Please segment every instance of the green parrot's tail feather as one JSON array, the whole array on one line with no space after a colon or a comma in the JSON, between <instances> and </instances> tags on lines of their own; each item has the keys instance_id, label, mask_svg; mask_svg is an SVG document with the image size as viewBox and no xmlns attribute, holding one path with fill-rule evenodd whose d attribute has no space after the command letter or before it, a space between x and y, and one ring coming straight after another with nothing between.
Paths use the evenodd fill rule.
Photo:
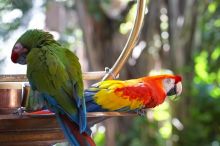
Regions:
<instances>
[{"instance_id":1,"label":"green parrot's tail feather","mask_svg":"<svg viewBox=\"0 0 220 146\"><path fill-rule=\"evenodd\" d=\"M57 120L58 122L61 126L65 135L69 142L71 146L95 146L95 144L91 137L85 132L81 133L80 132L79 127L66 116L62 114L56 114Z\"/></svg>"},{"instance_id":2,"label":"green parrot's tail feather","mask_svg":"<svg viewBox=\"0 0 220 146\"><path fill-rule=\"evenodd\" d=\"M87 127L87 123L86 110L85 102L82 102L82 105L78 108L79 110L79 123L80 131L81 133L85 131Z\"/></svg>"},{"instance_id":3,"label":"green parrot's tail feather","mask_svg":"<svg viewBox=\"0 0 220 146\"><path fill-rule=\"evenodd\" d=\"M73 122L77 123L79 125L80 133L85 132L83 131L88 131L89 133L90 129L89 131L86 125L88 124L87 123L86 114L85 105L82 104L78 109L78 114L74 113L72 114L67 112L58 104L56 100L49 95L45 93L42 94L42 95L46 100L50 106L50 109L56 113L60 113L60 112L64 114Z\"/></svg>"},{"instance_id":4,"label":"green parrot's tail feather","mask_svg":"<svg viewBox=\"0 0 220 146\"><path fill-rule=\"evenodd\" d=\"M79 123L80 131L81 133L85 131L86 129L87 122L86 115L86 110L85 99L83 98L78 97L76 93L77 93L77 90L75 86L74 85L73 93L74 97L77 97L75 101L72 102L76 102L78 110L79 116Z\"/></svg>"}]
</instances>

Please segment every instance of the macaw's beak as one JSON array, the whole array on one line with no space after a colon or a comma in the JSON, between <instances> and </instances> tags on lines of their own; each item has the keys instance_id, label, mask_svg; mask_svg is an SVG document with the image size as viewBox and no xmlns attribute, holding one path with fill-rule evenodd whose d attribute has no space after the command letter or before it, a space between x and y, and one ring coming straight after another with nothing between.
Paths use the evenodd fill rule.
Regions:
<instances>
[{"instance_id":1,"label":"macaw's beak","mask_svg":"<svg viewBox=\"0 0 220 146\"><path fill-rule=\"evenodd\" d=\"M22 61L19 61L19 57L20 59L22 55L23 57L25 53L26 54L28 51L29 50L25 48L19 43L15 44L15 45L12 50L11 57L12 62L15 63L19 63ZM21 64L23 64L22 62Z\"/></svg>"},{"instance_id":2,"label":"macaw's beak","mask_svg":"<svg viewBox=\"0 0 220 146\"><path fill-rule=\"evenodd\" d=\"M170 89L170 90L167 94L167 96L173 96L174 95L179 96L182 92L182 84L183 83L179 82L177 83L176 83L174 87Z\"/></svg>"},{"instance_id":3,"label":"macaw's beak","mask_svg":"<svg viewBox=\"0 0 220 146\"><path fill-rule=\"evenodd\" d=\"M176 85L176 95L179 96L182 92L182 83L180 82L179 81Z\"/></svg>"}]
</instances>

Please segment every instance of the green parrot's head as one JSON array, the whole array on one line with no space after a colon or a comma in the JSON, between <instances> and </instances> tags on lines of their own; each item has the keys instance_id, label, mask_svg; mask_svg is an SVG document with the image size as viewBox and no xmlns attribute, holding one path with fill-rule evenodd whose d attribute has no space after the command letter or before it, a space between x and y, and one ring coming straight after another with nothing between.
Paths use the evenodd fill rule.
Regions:
<instances>
[{"instance_id":1,"label":"green parrot's head","mask_svg":"<svg viewBox=\"0 0 220 146\"><path fill-rule=\"evenodd\" d=\"M53 36L49 33L42 30L34 29L33 30L29 30L27 31L22 35L20 37L16 42L12 50L11 59L14 63L25 64L26 64L26 57L33 47L34 48L39 48L46 44L47 43L51 40L53 40Z\"/></svg>"}]
</instances>

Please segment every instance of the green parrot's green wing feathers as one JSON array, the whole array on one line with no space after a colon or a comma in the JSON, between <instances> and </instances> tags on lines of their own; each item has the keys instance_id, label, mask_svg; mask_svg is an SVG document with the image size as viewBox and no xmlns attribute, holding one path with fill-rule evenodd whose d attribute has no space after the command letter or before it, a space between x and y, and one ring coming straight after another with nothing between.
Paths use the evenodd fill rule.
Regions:
<instances>
[{"instance_id":1,"label":"green parrot's green wing feathers","mask_svg":"<svg viewBox=\"0 0 220 146\"><path fill-rule=\"evenodd\" d=\"M83 85L81 69L78 59L75 55L68 50L59 46L55 44L51 44L40 48L33 48L27 57L28 66L27 75L32 86L36 87L37 90L44 94L48 95L50 96L46 96L50 106L55 106L63 112L67 113L68 117L74 121L79 124L80 131L84 131L86 127L86 110L85 101L83 97Z\"/></svg>"},{"instance_id":2,"label":"green parrot's green wing feathers","mask_svg":"<svg viewBox=\"0 0 220 146\"><path fill-rule=\"evenodd\" d=\"M76 83L74 87L75 89L77 94L76 96L82 100L84 100L83 95L83 83L81 67L79 63L79 61L78 57L73 54L70 50L66 49L65 52L65 59L66 57L65 63L66 69L70 78L73 83L76 82L77 84ZM82 103L77 103L80 104Z\"/></svg>"},{"instance_id":3,"label":"green parrot's green wing feathers","mask_svg":"<svg viewBox=\"0 0 220 146\"><path fill-rule=\"evenodd\" d=\"M76 111L76 105L74 105L73 99L73 97L75 101L77 101L79 97L76 97L73 92L75 92L73 90L74 86L77 86L77 81L73 81L75 79L70 77L68 71L66 71L65 60L64 54L62 49L55 48L57 47L49 48L46 46L40 49L36 48L32 49L27 58L30 65L28 66L27 75L29 79L30 83L36 87L39 92L45 93L54 97L57 102L64 110L70 114L71 114ZM64 57L64 61L60 59Z\"/></svg>"}]
</instances>

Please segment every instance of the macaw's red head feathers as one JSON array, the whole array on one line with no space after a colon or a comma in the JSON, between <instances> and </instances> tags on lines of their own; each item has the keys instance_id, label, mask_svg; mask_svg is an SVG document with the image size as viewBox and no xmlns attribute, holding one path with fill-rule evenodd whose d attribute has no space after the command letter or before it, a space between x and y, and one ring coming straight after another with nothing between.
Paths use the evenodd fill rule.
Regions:
<instances>
[{"instance_id":1,"label":"macaw's red head feathers","mask_svg":"<svg viewBox=\"0 0 220 146\"><path fill-rule=\"evenodd\" d=\"M20 37L16 42L12 50L11 58L12 62L22 64L26 64L26 58L27 54L31 51L32 48L36 47L36 48L40 47L44 45L44 43L48 43L48 39L49 41L53 40L53 36L47 32L41 31L43 30L34 29L33 30L29 30L27 31L22 35Z\"/></svg>"},{"instance_id":2,"label":"macaw's red head feathers","mask_svg":"<svg viewBox=\"0 0 220 146\"><path fill-rule=\"evenodd\" d=\"M146 84L147 83L150 86L152 86L151 89L152 96L151 94L153 100L147 104L145 106L149 108L154 107L164 102L164 101L167 96L174 100L178 98L175 98L180 95L182 91L182 85L181 83L182 79L180 76L170 75L158 75L156 76L151 76L142 78Z\"/></svg>"},{"instance_id":3,"label":"macaw's red head feathers","mask_svg":"<svg viewBox=\"0 0 220 146\"><path fill-rule=\"evenodd\" d=\"M167 97L168 96L174 96L172 95L179 96L181 94L182 90L182 82L181 84L182 79L181 76L167 75L165 75L163 80L162 81L163 88L165 89Z\"/></svg>"}]
</instances>

